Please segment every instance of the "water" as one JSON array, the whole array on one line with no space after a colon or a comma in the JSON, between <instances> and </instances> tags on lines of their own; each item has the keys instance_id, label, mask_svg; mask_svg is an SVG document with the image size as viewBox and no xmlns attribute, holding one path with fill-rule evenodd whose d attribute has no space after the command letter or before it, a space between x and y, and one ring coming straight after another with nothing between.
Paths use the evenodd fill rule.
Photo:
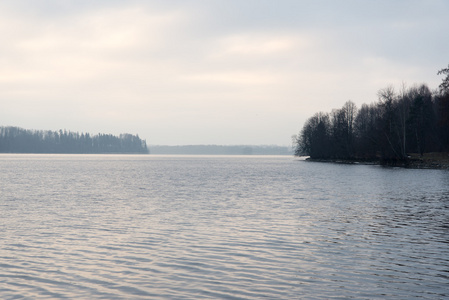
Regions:
<instances>
[{"instance_id":1,"label":"water","mask_svg":"<svg viewBox=\"0 0 449 300\"><path fill-rule=\"evenodd\" d=\"M373 299L447 299L449 294L449 172L441 170L417 170L305 162L288 157L162 156L65 155L0 155L0 299L46 299L50 298L111 299Z\"/></svg>"}]
</instances>

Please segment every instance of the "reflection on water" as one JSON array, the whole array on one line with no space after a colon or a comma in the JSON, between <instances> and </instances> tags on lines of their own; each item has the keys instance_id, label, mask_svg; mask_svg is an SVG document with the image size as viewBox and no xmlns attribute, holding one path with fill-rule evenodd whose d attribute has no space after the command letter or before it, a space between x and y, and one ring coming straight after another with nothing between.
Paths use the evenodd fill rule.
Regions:
<instances>
[{"instance_id":1,"label":"reflection on water","mask_svg":"<svg viewBox=\"0 0 449 300\"><path fill-rule=\"evenodd\" d=\"M2 215L0 222L0 299L24 298L189 299L207 298L256 299L391 298L402 299L441 299L449 296L449 172L440 170L417 170L304 162L285 157L144 156L34 155L0 155L0 204Z\"/></svg>"}]
</instances>

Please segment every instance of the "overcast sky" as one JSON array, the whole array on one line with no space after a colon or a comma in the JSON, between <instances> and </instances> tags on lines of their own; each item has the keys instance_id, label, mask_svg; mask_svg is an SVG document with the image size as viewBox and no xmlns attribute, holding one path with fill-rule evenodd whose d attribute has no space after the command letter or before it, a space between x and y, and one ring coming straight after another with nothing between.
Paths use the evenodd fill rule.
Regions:
<instances>
[{"instance_id":1,"label":"overcast sky","mask_svg":"<svg viewBox=\"0 0 449 300\"><path fill-rule=\"evenodd\" d=\"M340 108L348 99L360 105L377 101L377 91L390 85L399 88L401 84L427 83L431 89L436 89L443 78L435 73L449 64L449 0L304 1L288 0L156 1L44 1L11 1L0 1L0 126L20 126L29 129L67 130L94 133L137 133L151 145L218 144L264 144L291 145L291 135L298 133L306 119L316 112Z\"/></svg>"}]
</instances>

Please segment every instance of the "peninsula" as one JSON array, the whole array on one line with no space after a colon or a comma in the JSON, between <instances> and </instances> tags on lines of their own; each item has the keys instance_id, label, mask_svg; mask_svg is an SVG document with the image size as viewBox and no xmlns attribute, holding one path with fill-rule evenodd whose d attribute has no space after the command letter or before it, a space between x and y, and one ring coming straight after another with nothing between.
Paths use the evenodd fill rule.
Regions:
<instances>
[{"instance_id":1,"label":"peninsula","mask_svg":"<svg viewBox=\"0 0 449 300\"><path fill-rule=\"evenodd\" d=\"M0 127L0 153L56 153L79 154L101 154L105 153L130 154L148 154L148 148L145 140L140 139L138 135L126 134L120 134L118 137L111 134L101 134L91 135L88 133L81 133L64 130L54 131L32 130L24 129L17 127Z\"/></svg>"}]
</instances>

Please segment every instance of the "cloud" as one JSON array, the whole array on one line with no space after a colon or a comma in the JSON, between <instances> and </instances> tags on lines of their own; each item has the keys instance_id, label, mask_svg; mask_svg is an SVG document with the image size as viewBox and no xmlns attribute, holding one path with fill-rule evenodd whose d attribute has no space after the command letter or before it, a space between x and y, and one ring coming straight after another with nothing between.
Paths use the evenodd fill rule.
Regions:
<instances>
[{"instance_id":1,"label":"cloud","mask_svg":"<svg viewBox=\"0 0 449 300\"><path fill-rule=\"evenodd\" d=\"M284 36L276 34L272 34L268 35L260 32L251 33L235 35L224 37L219 41L218 47L221 53L216 56L217 57L228 55L240 55L247 56L260 55L264 56L271 55L281 55L289 52L298 47L299 41L294 37Z\"/></svg>"},{"instance_id":2,"label":"cloud","mask_svg":"<svg viewBox=\"0 0 449 300\"><path fill-rule=\"evenodd\" d=\"M185 80L187 81L204 84L219 83L238 85L253 85L272 84L276 84L276 79L274 76L270 76L270 74L262 74L254 72L224 72L220 73L216 73L196 74L184 77Z\"/></svg>"},{"instance_id":3,"label":"cloud","mask_svg":"<svg viewBox=\"0 0 449 300\"><path fill-rule=\"evenodd\" d=\"M130 7L123 9L109 9L75 15L62 19L37 19L22 20L18 27L22 28L18 34L9 37L9 55L14 57L10 67L15 70L2 70L8 74L17 74L12 78L17 80L29 77L40 80L57 80L61 78L74 79L84 79L88 80L121 69L125 69L138 59L140 52L160 51L160 46L164 44L164 32L169 31L169 27L183 18L178 13L164 14L157 13L151 14L140 8Z\"/></svg>"},{"instance_id":4,"label":"cloud","mask_svg":"<svg viewBox=\"0 0 449 300\"><path fill-rule=\"evenodd\" d=\"M291 135L299 130L302 122L310 115L319 110L329 111L350 99L359 104L376 100L377 89L402 82L427 82L432 86L438 86L437 70L447 65L448 44L443 37L449 22L444 13L449 8L447 2L434 0L431 5L416 1L337 2L331 1L224 1L48 1L35 2L25 1L5 1L0 4L0 33L4 41L0 50L0 118L6 124L31 128L54 129L64 128L83 131L102 131L116 133L131 131L158 143L223 143L289 144Z\"/></svg>"}]
</instances>

